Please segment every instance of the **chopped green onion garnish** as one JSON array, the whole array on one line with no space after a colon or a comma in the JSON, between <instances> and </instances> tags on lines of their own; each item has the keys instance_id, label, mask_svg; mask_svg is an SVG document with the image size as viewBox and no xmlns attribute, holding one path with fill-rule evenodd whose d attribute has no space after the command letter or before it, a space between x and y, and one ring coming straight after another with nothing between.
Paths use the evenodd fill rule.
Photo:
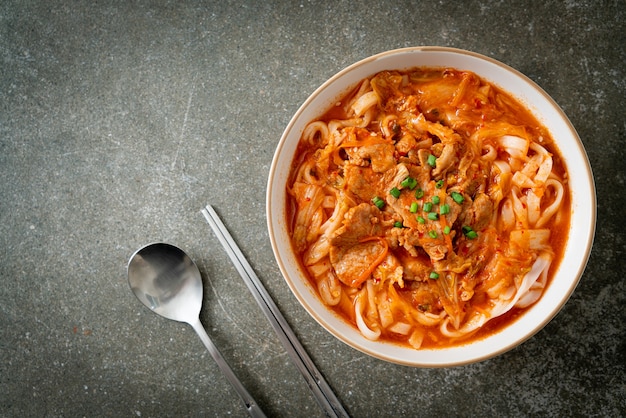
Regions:
<instances>
[{"instance_id":1,"label":"chopped green onion garnish","mask_svg":"<svg viewBox=\"0 0 626 418\"><path fill-rule=\"evenodd\" d=\"M430 202L425 202L423 206L423 210L426 212L430 212L432 209L433 204Z\"/></svg>"},{"instance_id":2,"label":"chopped green onion garnish","mask_svg":"<svg viewBox=\"0 0 626 418\"><path fill-rule=\"evenodd\" d=\"M429 212L427 216L429 220L433 220L434 221L438 219L439 215L435 212Z\"/></svg>"},{"instance_id":3,"label":"chopped green onion garnish","mask_svg":"<svg viewBox=\"0 0 626 418\"><path fill-rule=\"evenodd\" d=\"M442 179L438 181L437 181L435 185L437 189L441 189L444 185L444 180Z\"/></svg>"},{"instance_id":4,"label":"chopped green onion garnish","mask_svg":"<svg viewBox=\"0 0 626 418\"><path fill-rule=\"evenodd\" d=\"M427 161L428 165L429 165L434 168L435 166L436 168L436 157L434 155L430 154L428 155Z\"/></svg>"},{"instance_id":5,"label":"chopped green onion garnish","mask_svg":"<svg viewBox=\"0 0 626 418\"><path fill-rule=\"evenodd\" d=\"M424 191L420 188L415 191L415 197L418 199L422 198L424 195Z\"/></svg>"},{"instance_id":6,"label":"chopped green onion garnish","mask_svg":"<svg viewBox=\"0 0 626 418\"><path fill-rule=\"evenodd\" d=\"M432 230L431 229L428 233L430 237L434 239L438 237L438 235L436 231Z\"/></svg>"},{"instance_id":7,"label":"chopped green onion garnish","mask_svg":"<svg viewBox=\"0 0 626 418\"><path fill-rule=\"evenodd\" d=\"M417 180L411 177L408 177L404 179L400 184L403 188L408 188L412 190L417 186Z\"/></svg>"},{"instance_id":8,"label":"chopped green onion garnish","mask_svg":"<svg viewBox=\"0 0 626 418\"><path fill-rule=\"evenodd\" d=\"M450 226L446 225L443 230L443 233L447 235L450 234L451 231Z\"/></svg>"},{"instance_id":9,"label":"chopped green onion garnish","mask_svg":"<svg viewBox=\"0 0 626 418\"><path fill-rule=\"evenodd\" d=\"M429 278L435 280L439 278L439 274L436 272L434 271L430 273Z\"/></svg>"},{"instance_id":10,"label":"chopped green onion garnish","mask_svg":"<svg viewBox=\"0 0 626 418\"><path fill-rule=\"evenodd\" d=\"M394 227L399 228L403 228L403 223L401 221L397 221L394 223Z\"/></svg>"},{"instance_id":11,"label":"chopped green onion garnish","mask_svg":"<svg viewBox=\"0 0 626 418\"><path fill-rule=\"evenodd\" d=\"M417 219L418 223L423 224L425 223L425 219L423 217L419 216L415 219Z\"/></svg>"},{"instance_id":12,"label":"chopped green onion garnish","mask_svg":"<svg viewBox=\"0 0 626 418\"><path fill-rule=\"evenodd\" d=\"M464 198L460 193L456 192L452 192L451 195L452 199L457 203L459 204L463 203L464 199Z\"/></svg>"},{"instance_id":13,"label":"chopped green onion garnish","mask_svg":"<svg viewBox=\"0 0 626 418\"><path fill-rule=\"evenodd\" d=\"M478 234L469 226L464 226L463 225L462 230L465 236L469 239L473 239L477 238Z\"/></svg>"},{"instance_id":14,"label":"chopped green onion garnish","mask_svg":"<svg viewBox=\"0 0 626 418\"><path fill-rule=\"evenodd\" d=\"M448 204L442 204L440 207L440 213L441 215L445 215L449 213L450 212L450 208Z\"/></svg>"},{"instance_id":15,"label":"chopped green onion garnish","mask_svg":"<svg viewBox=\"0 0 626 418\"><path fill-rule=\"evenodd\" d=\"M400 191L400 190L395 187L388 192L395 198L399 198L401 192Z\"/></svg>"},{"instance_id":16,"label":"chopped green onion garnish","mask_svg":"<svg viewBox=\"0 0 626 418\"><path fill-rule=\"evenodd\" d=\"M439 204L440 202L440 197L436 195L434 197L433 195L432 202L434 204Z\"/></svg>"},{"instance_id":17,"label":"chopped green onion garnish","mask_svg":"<svg viewBox=\"0 0 626 418\"><path fill-rule=\"evenodd\" d=\"M418 210L418 206L417 202L413 202L410 207L409 211L412 213L416 213Z\"/></svg>"},{"instance_id":18,"label":"chopped green onion garnish","mask_svg":"<svg viewBox=\"0 0 626 418\"><path fill-rule=\"evenodd\" d=\"M376 197L372 198L372 202L377 208L382 210L385 205L385 201L379 197L378 196L374 196Z\"/></svg>"}]
</instances>

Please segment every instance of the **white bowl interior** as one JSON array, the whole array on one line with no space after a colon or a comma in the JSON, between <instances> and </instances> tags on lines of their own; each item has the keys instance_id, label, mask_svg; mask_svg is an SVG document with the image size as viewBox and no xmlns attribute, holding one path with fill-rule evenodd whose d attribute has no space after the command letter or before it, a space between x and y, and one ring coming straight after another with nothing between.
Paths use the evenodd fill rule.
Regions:
<instances>
[{"instance_id":1,"label":"white bowl interior","mask_svg":"<svg viewBox=\"0 0 626 418\"><path fill-rule=\"evenodd\" d=\"M596 213L595 190L592 173L585 150L573 126L557 104L537 85L519 72L497 61L471 52L449 48L429 47L418 47L389 51L363 60L341 71L317 89L298 110L286 128L276 150L268 180L267 199L267 222L273 250L282 273L292 292L312 317L337 338L354 348L380 359L409 366L440 367L465 364L489 358L513 348L537 332L555 316L571 295L582 275L589 256L594 236ZM556 273L541 299L516 321L499 332L481 340L450 348L417 350L391 343L370 341L323 304L301 268L292 249L285 219L286 203L285 188L293 156L302 131L309 122L319 117L334 103L363 79L383 70L408 69L414 67L449 67L473 72L511 94L523 103L549 131L557 144L568 168L572 206L571 224L565 254Z\"/></svg>"}]
</instances>

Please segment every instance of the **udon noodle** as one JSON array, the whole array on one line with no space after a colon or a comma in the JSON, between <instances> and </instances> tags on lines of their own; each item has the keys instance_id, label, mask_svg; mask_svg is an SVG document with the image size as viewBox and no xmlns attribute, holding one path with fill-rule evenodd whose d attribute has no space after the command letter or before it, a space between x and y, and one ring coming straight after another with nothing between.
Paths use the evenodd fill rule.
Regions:
<instances>
[{"instance_id":1,"label":"udon noodle","mask_svg":"<svg viewBox=\"0 0 626 418\"><path fill-rule=\"evenodd\" d=\"M563 251L570 214L566 171L549 134L523 106L506 93L468 71L417 68L410 71L385 71L366 79L322 117L306 126L297 149L288 183L288 219L294 249L324 303L332 307L370 340L391 339L417 348L447 346L481 336L507 324L540 298Z\"/></svg>"}]
</instances>

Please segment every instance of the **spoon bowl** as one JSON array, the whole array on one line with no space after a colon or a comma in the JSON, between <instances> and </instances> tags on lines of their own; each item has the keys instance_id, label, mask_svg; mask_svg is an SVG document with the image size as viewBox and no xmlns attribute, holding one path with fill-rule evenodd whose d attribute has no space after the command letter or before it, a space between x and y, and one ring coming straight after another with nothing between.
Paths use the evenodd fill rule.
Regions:
<instances>
[{"instance_id":1,"label":"spoon bowl","mask_svg":"<svg viewBox=\"0 0 626 418\"><path fill-rule=\"evenodd\" d=\"M195 322L199 315L201 308L203 295L202 280L199 270L191 258L179 248L166 243L157 243L140 248L131 258L128 267L128 275L130 287L139 300L146 306L161 316L176 321L190 323Z\"/></svg>"},{"instance_id":2,"label":"spoon bowl","mask_svg":"<svg viewBox=\"0 0 626 418\"><path fill-rule=\"evenodd\" d=\"M191 258L181 249L172 245L164 243L154 243L141 248L132 255L128 264L128 280L132 291L143 304L159 315L169 319L190 324L194 329L220 368L222 372L237 392L251 417L266 417L236 376L207 334L199 319L203 295L202 279L198 268Z\"/></svg>"}]
</instances>

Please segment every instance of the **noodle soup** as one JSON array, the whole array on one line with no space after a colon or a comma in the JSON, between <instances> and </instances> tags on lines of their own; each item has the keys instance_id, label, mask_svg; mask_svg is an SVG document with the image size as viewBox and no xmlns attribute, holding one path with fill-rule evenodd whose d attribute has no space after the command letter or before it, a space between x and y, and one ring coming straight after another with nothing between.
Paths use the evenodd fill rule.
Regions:
<instances>
[{"instance_id":1,"label":"noodle soup","mask_svg":"<svg viewBox=\"0 0 626 418\"><path fill-rule=\"evenodd\" d=\"M571 208L567 171L549 132L514 98L469 71L432 68L417 68L405 71L383 71L365 79L322 117L307 125L298 144L287 183L286 215L292 247L320 299L370 341L392 341L417 349L449 347L478 339L506 326L541 298L562 256L569 231Z\"/></svg>"}]
</instances>

